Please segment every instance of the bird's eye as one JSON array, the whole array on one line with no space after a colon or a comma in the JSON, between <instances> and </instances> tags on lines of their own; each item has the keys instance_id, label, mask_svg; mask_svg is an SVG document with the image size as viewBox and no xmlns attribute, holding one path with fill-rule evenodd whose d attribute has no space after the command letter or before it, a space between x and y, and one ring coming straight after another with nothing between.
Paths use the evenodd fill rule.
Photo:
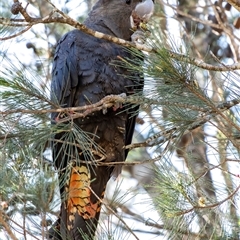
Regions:
<instances>
[{"instance_id":1,"label":"bird's eye","mask_svg":"<svg viewBox=\"0 0 240 240\"><path fill-rule=\"evenodd\" d=\"M131 0L126 0L126 4L128 4L128 6L131 2Z\"/></svg>"}]
</instances>

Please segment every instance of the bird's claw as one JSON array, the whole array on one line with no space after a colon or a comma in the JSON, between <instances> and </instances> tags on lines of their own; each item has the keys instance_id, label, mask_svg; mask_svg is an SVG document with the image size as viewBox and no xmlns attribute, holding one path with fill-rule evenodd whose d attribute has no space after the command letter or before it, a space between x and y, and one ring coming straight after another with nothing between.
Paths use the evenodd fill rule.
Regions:
<instances>
[{"instance_id":1,"label":"bird's claw","mask_svg":"<svg viewBox=\"0 0 240 240\"><path fill-rule=\"evenodd\" d=\"M143 44L145 43L148 35L148 32L142 31L144 30L138 29L140 30L136 30L131 36L132 43L133 42Z\"/></svg>"},{"instance_id":2,"label":"bird's claw","mask_svg":"<svg viewBox=\"0 0 240 240\"><path fill-rule=\"evenodd\" d=\"M112 111L117 111L117 110L122 108L122 103L120 102L115 102L115 103L112 108L114 110Z\"/></svg>"},{"instance_id":3,"label":"bird's claw","mask_svg":"<svg viewBox=\"0 0 240 240\"><path fill-rule=\"evenodd\" d=\"M103 107L102 109L102 113L105 115L107 112L107 107Z\"/></svg>"}]
</instances>

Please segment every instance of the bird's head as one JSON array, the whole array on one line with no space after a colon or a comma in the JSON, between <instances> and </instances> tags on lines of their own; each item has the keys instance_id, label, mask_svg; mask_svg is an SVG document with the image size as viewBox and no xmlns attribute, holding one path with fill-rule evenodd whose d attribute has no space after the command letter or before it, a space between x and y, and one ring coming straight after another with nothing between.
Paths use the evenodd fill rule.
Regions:
<instances>
[{"instance_id":1,"label":"bird's head","mask_svg":"<svg viewBox=\"0 0 240 240\"><path fill-rule=\"evenodd\" d=\"M117 37L122 38L126 40L130 40L133 33L133 29L132 14L135 13L140 18L144 21L147 22L152 14L154 9L154 0L99 0L94 6L92 10L89 14L89 18L86 21L87 25L94 22L95 26L100 26L104 27L108 30L107 33ZM98 30L92 23L92 28Z\"/></svg>"}]
</instances>

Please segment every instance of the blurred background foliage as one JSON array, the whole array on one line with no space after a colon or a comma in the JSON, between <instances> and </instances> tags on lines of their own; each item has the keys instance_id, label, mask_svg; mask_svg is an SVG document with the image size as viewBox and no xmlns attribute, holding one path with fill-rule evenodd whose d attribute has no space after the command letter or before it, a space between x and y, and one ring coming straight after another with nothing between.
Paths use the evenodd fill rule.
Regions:
<instances>
[{"instance_id":1,"label":"blurred background foliage","mask_svg":"<svg viewBox=\"0 0 240 240\"><path fill-rule=\"evenodd\" d=\"M239 134L239 70L234 70L230 66L240 61L240 26L239 5L229 4L236 1L181 0L175 1L155 0L156 10L151 22L147 27L152 31L147 44L157 50L146 54L146 59L143 67L138 71L143 71L145 82L144 94L140 97L141 109L137 122L133 145L120 180L110 180L104 201L108 207L103 208L97 239L239 239L240 230L239 211ZM73 28L68 25L57 23L35 25L25 33L24 26L12 24L13 19L22 19L21 14L15 15L11 13L12 0L0 2L0 112L0 225L1 239L47 239L48 229L58 216L59 202L57 178L52 163L49 141L55 129L50 125L49 115L40 111L49 109L52 104L49 99L49 89L51 78L51 64L56 44L63 34ZM78 21L82 23L95 1L58 0L53 2L59 9ZM50 14L52 7L46 0L28 1L27 10L30 16L44 18ZM212 71L209 67L196 66L194 58L210 65L220 66L219 70ZM170 52L186 55L188 60L173 58ZM118 219L123 218L132 232ZM117 214L110 212L109 207ZM131 62L128 67L134 67ZM27 4L24 0L23 7Z\"/></svg>"}]
</instances>

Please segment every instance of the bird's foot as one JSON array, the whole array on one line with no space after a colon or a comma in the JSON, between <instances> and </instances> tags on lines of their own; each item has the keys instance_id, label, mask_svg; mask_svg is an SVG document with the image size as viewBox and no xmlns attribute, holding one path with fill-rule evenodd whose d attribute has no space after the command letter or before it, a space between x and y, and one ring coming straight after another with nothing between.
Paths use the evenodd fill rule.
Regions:
<instances>
[{"instance_id":1,"label":"bird's foot","mask_svg":"<svg viewBox=\"0 0 240 240\"><path fill-rule=\"evenodd\" d=\"M102 113L105 115L107 112L107 107L103 107L102 109Z\"/></svg>"},{"instance_id":2,"label":"bird's foot","mask_svg":"<svg viewBox=\"0 0 240 240\"><path fill-rule=\"evenodd\" d=\"M136 30L131 36L132 43L133 42L143 44L145 43L147 38L149 35L148 29L147 31L140 29Z\"/></svg>"},{"instance_id":3,"label":"bird's foot","mask_svg":"<svg viewBox=\"0 0 240 240\"><path fill-rule=\"evenodd\" d=\"M113 104L115 105L112 106L112 108L114 112L117 111L117 110L122 108L122 103L117 102ZM107 112L108 111L106 107L104 108L102 108L102 113L105 115Z\"/></svg>"},{"instance_id":4,"label":"bird's foot","mask_svg":"<svg viewBox=\"0 0 240 240\"><path fill-rule=\"evenodd\" d=\"M67 117L68 117L72 118L70 117L72 116L76 113L74 111L70 110L65 112L60 112L54 119L56 123L57 123L61 120Z\"/></svg>"},{"instance_id":5,"label":"bird's foot","mask_svg":"<svg viewBox=\"0 0 240 240\"><path fill-rule=\"evenodd\" d=\"M113 108L112 106L113 111L117 111L117 110L122 108L123 107L121 102L116 102L113 106Z\"/></svg>"}]
</instances>

